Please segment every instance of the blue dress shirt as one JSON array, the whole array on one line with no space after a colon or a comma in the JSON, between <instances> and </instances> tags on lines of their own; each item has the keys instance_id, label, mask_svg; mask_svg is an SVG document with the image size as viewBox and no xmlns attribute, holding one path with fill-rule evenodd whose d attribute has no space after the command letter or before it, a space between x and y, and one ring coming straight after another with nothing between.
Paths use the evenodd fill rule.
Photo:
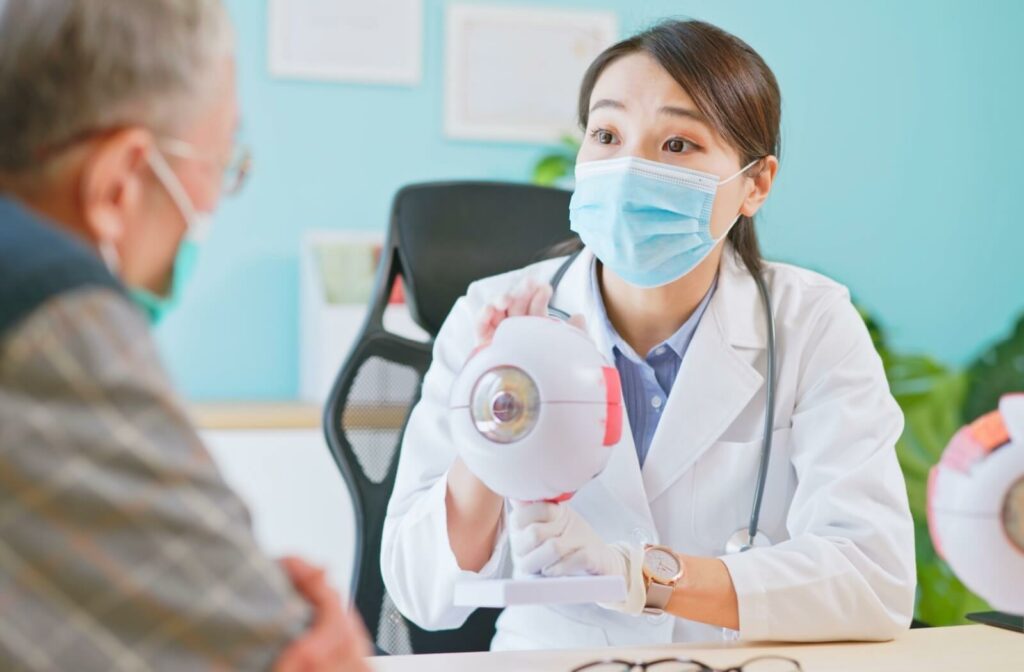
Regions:
<instances>
[{"instance_id":1,"label":"blue dress shirt","mask_svg":"<svg viewBox=\"0 0 1024 672\"><path fill-rule=\"evenodd\" d=\"M613 360L621 378L623 396L639 461L643 466L668 397L690 343L717 286L717 278L690 318L670 337L652 349L645 357L641 357L618 334L607 315L597 276L597 259L591 265L591 290L596 308L601 320L600 328L604 328L612 351L603 354Z\"/></svg>"}]
</instances>

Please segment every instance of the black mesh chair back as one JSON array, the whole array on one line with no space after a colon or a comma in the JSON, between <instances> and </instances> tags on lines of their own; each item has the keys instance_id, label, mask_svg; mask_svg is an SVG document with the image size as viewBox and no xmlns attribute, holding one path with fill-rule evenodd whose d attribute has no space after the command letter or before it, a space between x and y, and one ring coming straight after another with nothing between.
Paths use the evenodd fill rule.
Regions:
<instances>
[{"instance_id":1,"label":"black mesh chair back","mask_svg":"<svg viewBox=\"0 0 1024 672\"><path fill-rule=\"evenodd\" d=\"M327 442L349 488L356 519L356 547L351 595L379 649L394 654L488 650L498 610L478 609L460 630L425 632L402 617L386 593L380 573L381 536L387 505L394 485L401 442L409 413L419 398L422 379L431 362L432 342L417 342L384 330L384 313L399 277L404 283L406 303L414 321L434 339L454 303L474 280L519 268L548 256L551 248L572 238L568 220L569 192L554 189L500 183L460 182L413 185L402 189L394 199L391 220L366 321L335 382L324 417Z\"/></svg>"}]
</instances>

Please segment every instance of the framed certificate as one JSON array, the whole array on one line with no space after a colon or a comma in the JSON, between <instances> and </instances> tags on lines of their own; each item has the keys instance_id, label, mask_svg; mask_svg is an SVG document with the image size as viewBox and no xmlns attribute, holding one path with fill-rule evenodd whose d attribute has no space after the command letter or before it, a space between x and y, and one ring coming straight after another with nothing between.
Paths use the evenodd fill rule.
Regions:
<instances>
[{"instance_id":1,"label":"framed certificate","mask_svg":"<svg viewBox=\"0 0 1024 672\"><path fill-rule=\"evenodd\" d=\"M414 85L421 81L423 38L423 0L269 0L269 68L272 75L280 77L357 82Z\"/></svg>"},{"instance_id":2,"label":"framed certificate","mask_svg":"<svg viewBox=\"0 0 1024 672\"><path fill-rule=\"evenodd\" d=\"M447 136L454 138L538 142L555 142L576 128L576 99L582 76L593 59L617 38L617 15L604 11L557 10L528 7L452 4L447 9L446 27L445 130Z\"/></svg>"}]
</instances>

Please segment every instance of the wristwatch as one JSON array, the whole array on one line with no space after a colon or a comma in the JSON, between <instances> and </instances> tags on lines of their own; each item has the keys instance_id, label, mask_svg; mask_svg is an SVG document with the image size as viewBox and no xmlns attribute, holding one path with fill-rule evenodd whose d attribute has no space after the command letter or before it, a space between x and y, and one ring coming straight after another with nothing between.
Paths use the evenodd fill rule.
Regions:
<instances>
[{"instance_id":1,"label":"wristwatch","mask_svg":"<svg viewBox=\"0 0 1024 672\"><path fill-rule=\"evenodd\" d=\"M644 551L642 570L646 592L646 600L643 613L657 615L662 613L670 600L674 587L684 575L684 566L679 556L670 548L658 545L646 545Z\"/></svg>"}]
</instances>

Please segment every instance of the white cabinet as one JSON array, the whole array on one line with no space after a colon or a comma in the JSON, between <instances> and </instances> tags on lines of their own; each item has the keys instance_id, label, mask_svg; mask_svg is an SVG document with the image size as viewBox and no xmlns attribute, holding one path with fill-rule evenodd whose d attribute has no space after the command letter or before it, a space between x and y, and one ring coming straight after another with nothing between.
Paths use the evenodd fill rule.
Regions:
<instances>
[{"instance_id":1,"label":"white cabinet","mask_svg":"<svg viewBox=\"0 0 1024 672\"><path fill-rule=\"evenodd\" d=\"M296 554L327 568L332 583L343 594L347 594L353 565L355 533L353 512L346 485L329 453L321 429L258 430L232 429L203 431L202 435L227 481L248 504L253 517L256 536L267 552L276 557L288 554Z\"/></svg>"}]
</instances>

